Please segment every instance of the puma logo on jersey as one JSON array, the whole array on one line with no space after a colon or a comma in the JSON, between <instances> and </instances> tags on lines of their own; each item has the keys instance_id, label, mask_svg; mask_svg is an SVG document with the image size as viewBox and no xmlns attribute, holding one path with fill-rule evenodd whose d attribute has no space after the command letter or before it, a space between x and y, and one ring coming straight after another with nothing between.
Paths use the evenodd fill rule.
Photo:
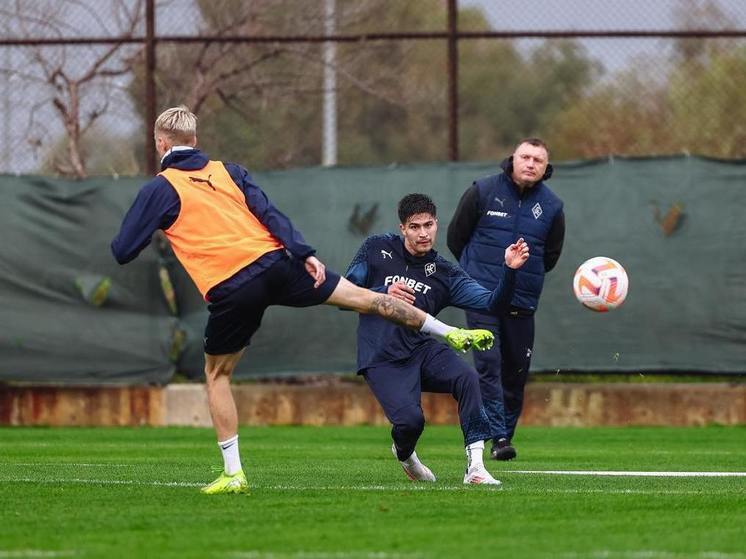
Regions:
<instances>
[{"instance_id":1,"label":"puma logo on jersey","mask_svg":"<svg viewBox=\"0 0 746 559\"><path fill-rule=\"evenodd\" d=\"M501 207L505 207L504 206L505 199L500 199L499 197L495 196L494 199L496 201L500 204Z\"/></svg>"},{"instance_id":2,"label":"puma logo on jersey","mask_svg":"<svg viewBox=\"0 0 746 559\"><path fill-rule=\"evenodd\" d=\"M432 287L416 280L402 276L396 275L391 276L387 276L384 281L384 285L388 286L389 285L400 282L404 283L410 288L416 292L426 294Z\"/></svg>"},{"instance_id":3,"label":"puma logo on jersey","mask_svg":"<svg viewBox=\"0 0 746 559\"><path fill-rule=\"evenodd\" d=\"M210 180L211 176L211 173L206 180L198 177L189 176L189 180L190 180L197 183L204 183L208 185L213 191L216 191L216 189L213 185Z\"/></svg>"},{"instance_id":4,"label":"puma logo on jersey","mask_svg":"<svg viewBox=\"0 0 746 559\"><path fill-rule=\"evenodd\" d=\"M488 216L505 217L509 216L508 215L508 214L509 213L500 211L488 210L487 213Z\"/></svg>"},{"instance_id":5,"label":"puma logo on jersey","mask_svg":"<svg viewBox=\"0 0 746 559\"><path fill-rule=\"evenodd\" d=\"M388 258L393 259L392 255L392 251L388 251L388 252L382 249L381 248L381 253L384 260L385 260L387 256Z\"/></svg>"}]
</instances>

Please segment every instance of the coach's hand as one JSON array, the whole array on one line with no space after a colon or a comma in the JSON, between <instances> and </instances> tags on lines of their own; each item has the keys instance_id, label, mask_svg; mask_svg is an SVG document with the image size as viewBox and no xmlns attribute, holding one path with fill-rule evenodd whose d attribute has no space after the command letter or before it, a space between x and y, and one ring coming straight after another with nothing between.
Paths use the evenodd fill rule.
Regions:
<instances>
[{"instance_id":1,"label":"coach's hand","mask_svg":"<svg viewBox=\"0 0 746 559\"><path fill-rule=\"evenodd\" d=\"M529 247L523 238L519 238L517 242L508 246L505 251L505 262L508 267L515 269L520 268L525 263L529 256Z\"/></svg>"},{"instance_id":2,"label":"coach's hand","mask_svg":"<svg viewBox=\"0 0 746 559\"><path fill-rule=\"evenodd\" d=\"M408 286L403 282L397 282L392 284L388 287L387 294L395 298L402 300L410 304L414 304L415 300L414 290Z\"/></svg>"},{"instance_id":3,"label":"coach's hand","mask_svg":"<svg viewBox=\"0 0 746 559\"><path fill-rule=\"evenodd\" d=\"M318 259L314 256L308 256L305 261L305 267L310 276L315 279L314 288L318 288L326 280L325 271L325 265Z\"/></svg>"}]
</instances>

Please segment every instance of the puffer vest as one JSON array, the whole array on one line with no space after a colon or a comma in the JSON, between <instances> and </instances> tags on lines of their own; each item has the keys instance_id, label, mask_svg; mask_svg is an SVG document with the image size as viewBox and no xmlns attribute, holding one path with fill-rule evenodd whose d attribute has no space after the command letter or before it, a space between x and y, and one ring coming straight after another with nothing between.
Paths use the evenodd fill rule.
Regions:
<instances>
[{"instance_id":1,"label":"puffer vest","mask_svg":"<svg viewBox=\"0 0 746 559\"><path fill-rule=\"evenodd\" d=\"M503 272L505 248L522 236L529 245L530 256L527 262L517 271L515 292L511 301L512 306L531 311L536 311L544 280L544 256L545 242L554 218L562 208L562 202L542 181L520 194L518 188L506 172L478 179L474 184L478 187L480 217L469 241L462 253L460 263L467 273L488 289L494 289Z\"/></svg>"}]
</instances>

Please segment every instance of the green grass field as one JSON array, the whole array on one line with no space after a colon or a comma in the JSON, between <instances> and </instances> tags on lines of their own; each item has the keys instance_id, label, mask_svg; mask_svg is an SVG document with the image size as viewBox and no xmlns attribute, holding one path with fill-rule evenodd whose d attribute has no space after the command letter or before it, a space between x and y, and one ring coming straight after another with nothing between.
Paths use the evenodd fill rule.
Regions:
<instances>
[{"instance_id":1,"label":"green grass field","mask_svg":"<svg viewBox=\"0 0 746 559\"><path fill-rule=\"evenodd\" d=\"M417 452L438 476L437 484L411 484L391 455L388 429L375 427L324 428L274 427L241 429L241 453L253 492L247 496L202 496L197 488L215 476L210 467L223 465L211 430L179 428L148 429L0 428L0 557L118 557L263 559L512 557L642 559L675 558L746 559L746 477L638 477L520 473L527 470L746 472L746 428L521 428L517 439L518 459L508 463L488 463L489 470L505 484L502 490L462 486L464 459L457 427L427 427Z\"/></svg>"}]
</instances>

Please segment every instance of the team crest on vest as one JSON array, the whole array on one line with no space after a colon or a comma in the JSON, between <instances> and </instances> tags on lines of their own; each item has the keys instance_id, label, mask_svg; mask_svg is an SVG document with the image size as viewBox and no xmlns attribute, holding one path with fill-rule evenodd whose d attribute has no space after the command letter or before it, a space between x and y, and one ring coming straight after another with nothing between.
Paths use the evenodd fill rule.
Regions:
<instances>
[{"instance_id":1,"label":"team crest on vest","mask_svg":"<svg viewBox=\"0 0 746 559\"><path fill-rule=\"evenodd\" d=\"M539 203L537 202L532 208L532 212L535 219L537 219L542 215L543 211Z\"/></svg>"},{"instance_id":2,"label":"team crest on vest","mask_svg":"<svg viewBox=\"0 0 746 559\"><path fill-rule=\"evenodd\" d=\"M427 263L424 268L426 278L432 275L436 272L436 267L435 263L431 262L432 263Z\"/></svg>"}]
</instances>

